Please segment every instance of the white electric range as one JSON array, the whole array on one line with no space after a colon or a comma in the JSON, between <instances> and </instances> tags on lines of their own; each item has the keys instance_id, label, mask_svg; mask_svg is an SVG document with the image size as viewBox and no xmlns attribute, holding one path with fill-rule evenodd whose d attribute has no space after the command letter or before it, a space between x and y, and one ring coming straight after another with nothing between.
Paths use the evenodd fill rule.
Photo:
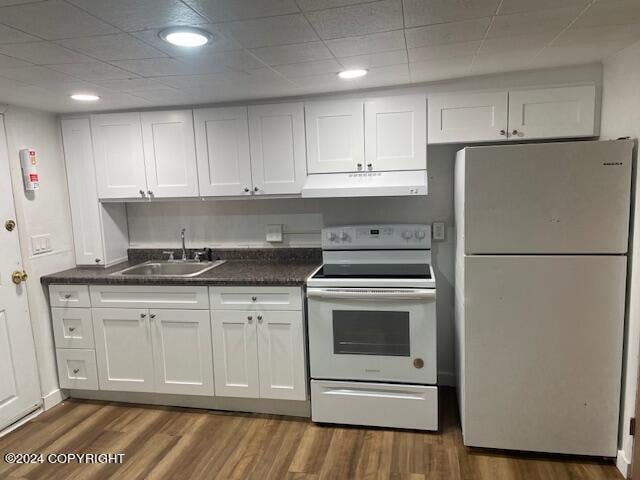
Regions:
<instances>
[{"instance_id":1,"label":"white electric range","mask_svg":"<svg viewBox=\"0 0 640 480\"><path fill-rule=\"evenodd\" d=\"M308 278L307 284L312 416L312 421L321 422L432 430L438 430L437 411L436 286L431 261L431 231L428 225L360 225L325 228L322 233L323 265Z\"/></svg>"}]
</instances>

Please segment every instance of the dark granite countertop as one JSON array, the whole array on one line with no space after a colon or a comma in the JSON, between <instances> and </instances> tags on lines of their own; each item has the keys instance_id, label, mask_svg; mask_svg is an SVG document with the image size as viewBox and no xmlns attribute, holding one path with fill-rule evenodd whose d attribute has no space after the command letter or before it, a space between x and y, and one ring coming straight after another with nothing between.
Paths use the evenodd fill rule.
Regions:
<instances>
[{"instance_id":1,"label":"dark granite countertop","mask_svg":"<svg viewBox=\"0 0 640 480\"><path fill-rule=\"evenodd\" d=\"M306 279L321 263L316 255L311 255L294 257L282 255L278 258L272 256L259 255L252 258L229 253L216 256L227 258L225 263L195 277L186 278L178 277L137 276L117 275L112 274L130 266L137 265L149 259L149 255L143 256L139 252L129 251L130 260L107 268L101 267L79 267L41 277L42 285L57 284L149 285L198 285L202 286L219 285L303 286Z\"/></svg>"}]
</instances>

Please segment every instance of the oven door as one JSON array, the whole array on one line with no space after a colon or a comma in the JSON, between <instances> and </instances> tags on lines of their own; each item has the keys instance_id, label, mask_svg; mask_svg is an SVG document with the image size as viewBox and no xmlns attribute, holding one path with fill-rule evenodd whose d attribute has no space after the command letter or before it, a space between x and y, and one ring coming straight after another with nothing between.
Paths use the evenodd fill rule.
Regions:
<instances>
[{"instance_id":1,"label":"oven door","mask_svg":"<svg viewBox=\"0 0 640 480\"><path fill-rule=\"evenodd\" d=\"M437 373L435 289L308 288L309 340L311 377L315 379L333 379L402 382L422 384L435 384Z\"/></svg>"}]
</instances>

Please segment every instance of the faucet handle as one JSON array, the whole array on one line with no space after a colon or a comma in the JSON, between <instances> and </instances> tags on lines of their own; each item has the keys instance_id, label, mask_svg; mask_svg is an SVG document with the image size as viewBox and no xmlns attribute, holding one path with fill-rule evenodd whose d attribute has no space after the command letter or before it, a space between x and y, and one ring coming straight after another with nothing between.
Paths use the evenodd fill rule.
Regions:
<instances>
[{"instance_id":1,"label":"faucet handle","mask_svg":"<svg viewBox=\"0 0 640 480\"><path fill-rule=\"evenodd\" d=\"M174 260L174 252L172 249L171 251L167 250L168 251L163 251L162 254L169 255L168 261L172 261Z\"/></svg>"},{"instance_id":2,"label":"faucet handle","mask_svg":"<svg viewBox=\"0 0 640 480\"><path fill-rule=\"evenodd\" d=\"M207 250L206 249L204 250L199 250L195 252L194 253L194 259L196 262L200 262L203 256L208 254Z\"/></svg>"}]
</instances>

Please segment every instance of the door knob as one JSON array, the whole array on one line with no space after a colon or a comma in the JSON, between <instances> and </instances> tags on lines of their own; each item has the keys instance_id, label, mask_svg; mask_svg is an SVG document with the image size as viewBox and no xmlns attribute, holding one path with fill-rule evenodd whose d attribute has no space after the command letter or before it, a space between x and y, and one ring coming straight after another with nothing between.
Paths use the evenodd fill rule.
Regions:
<instances>
[{"instance_id":1,"label":"door knob","mask_svg":"<svg viewBox=\"0 0 640 480\"><path fill-rule=\"evenodd\" d=\"M15 270L11 275L12 282L17 285L21 284L21 283L26 281L28 277L27 273L23 271L19 271Z\"/></svg>"},{"instance_id":2,"label":"door knob","mask_svg":"<svg viewBox=\"0 0 640 480\"><path fill-rule=\"evenodd\" d=\"M10 219L5 222L5 229L10 232L14 230L16 226L16 222L14 220Z\"/></svg>"}]
</instances>

